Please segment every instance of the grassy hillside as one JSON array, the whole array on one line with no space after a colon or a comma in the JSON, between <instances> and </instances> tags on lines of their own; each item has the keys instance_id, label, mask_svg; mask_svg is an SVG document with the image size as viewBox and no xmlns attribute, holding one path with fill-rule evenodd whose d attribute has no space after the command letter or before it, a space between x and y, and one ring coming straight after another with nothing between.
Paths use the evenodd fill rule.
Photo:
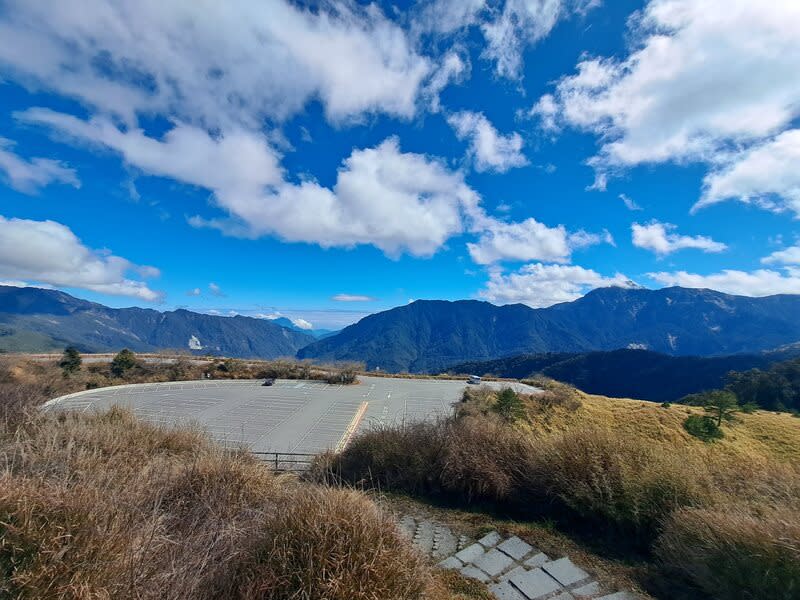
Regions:
<instances>
[{"instance_id":1,"label":"grassy hillside","mask_svg":"<svg viewBox=\"0 0 800 600\"><path fill-rule=\"evenodd\" d=\"M435 424L418 424L372 430L357 437L343 454L329 457L319 464L320 475L349 484L368 485L459 507L478 507L522 521L549 523L597 552L642 563L639 584L658 597L732 600L746 597L785 600L796 598L800 589L800 420L790 415L761 412L742 415L736 422L724 426L724 438L710 444L690 436L682 426L687 416L702 409L588 395L553 381L544 394L510 400L486 388L471 388L455 417Z\"/></svg>"}]
</instances>

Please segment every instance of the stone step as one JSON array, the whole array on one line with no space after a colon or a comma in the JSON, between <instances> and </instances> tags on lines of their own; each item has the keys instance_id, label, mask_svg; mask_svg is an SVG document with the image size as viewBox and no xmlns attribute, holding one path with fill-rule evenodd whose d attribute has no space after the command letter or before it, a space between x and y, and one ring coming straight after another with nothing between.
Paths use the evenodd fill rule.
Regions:
<instances>
[{"instance_id":1,"label":"stone step","mask_svg":"<svg viewBox=\"0 0 800 600\"><path fill-rule=\"evenodd\" d=\"M503 537L498 531L490 531L473 543L465 536L455 534L448 526L428 520L422 520L406 515L399 520L399 530L410 539L417 549L433 559L440 568L456 570L465 576L484 582L495 597L499 600L639 600L638 596L630 592L618 592L604 595L600 585L585 571L573 563L568 556L553 560L549 556L517 536Z\"/></svg>"}]
</instances>

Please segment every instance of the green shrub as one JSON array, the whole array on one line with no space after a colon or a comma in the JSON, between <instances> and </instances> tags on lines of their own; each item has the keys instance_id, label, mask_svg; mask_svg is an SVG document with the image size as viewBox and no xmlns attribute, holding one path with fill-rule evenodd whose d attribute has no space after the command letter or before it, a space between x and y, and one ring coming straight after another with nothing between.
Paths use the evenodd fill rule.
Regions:
<instances>
[{"instance_id":1,"label":"green shrub","mask_svg":"<svg viewBox=\"0 0 800 600\"><path fill-rule=\"evenodd\" d=\"M497 395L497 399L492 409L505 420L510 421L515 421L524 417L525 413L525 407L523 401L513 389L506 387L501 390Z\"/></svg>"},{"instance_id":2,"label":"green shrub","mask_svg":"<svg viewBox=\"0 0 800 600\"><path fill-rule=\"evenodd\" d=\"M62 370L64 376L66 377L80 370L82 362L81 356L76 348L72 346L68 346L65 350L62 358L58 365Z\"/></svg>"},{"instance_id":3,"label":"green shrub","mask_svg":"<svg viewBox=\"0 0 800 600\"><path fill-rule=\"evenodd\" d=\"M138 365L135 354L127 348L120 351L112 360L110 368L112 374L117 377L122 377L131 369Z\"/></svg>"},{"instance_id":4,"label":"green shrub","mask_svg":"<svg viewBox=\"0 0 800 600\"><path fill-rule=\"evenodd\" d=\"M709 442L724 437L724 433L713 418L706 415L689 415L684 422L684 429L691 435L706 442Z\"/></svg>"}]
</instances>

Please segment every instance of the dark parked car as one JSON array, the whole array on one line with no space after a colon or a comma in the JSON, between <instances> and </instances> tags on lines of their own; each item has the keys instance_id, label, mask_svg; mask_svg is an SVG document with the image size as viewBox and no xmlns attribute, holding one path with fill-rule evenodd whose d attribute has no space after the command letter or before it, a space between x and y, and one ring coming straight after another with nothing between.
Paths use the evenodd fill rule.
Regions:
<instances>
[{"instance_id":1,"label":"dark parked car","mask_svg":"<svg viewBox=\"0 0 800 600\"><path fill-rule=\"evenodd\" d=\"M271 386L275 383L275 379L273 378L267 378L262 385L263 386Z\"/></svg>"}]
</instances>

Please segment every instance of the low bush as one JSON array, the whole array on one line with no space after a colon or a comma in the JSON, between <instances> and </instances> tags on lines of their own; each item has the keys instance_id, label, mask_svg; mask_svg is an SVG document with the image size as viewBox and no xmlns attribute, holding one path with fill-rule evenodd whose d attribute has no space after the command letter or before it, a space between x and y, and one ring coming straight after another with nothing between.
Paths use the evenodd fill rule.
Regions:
<instances>
[{"instance_id":1,"label":"low bush","mask_svg":"<svg viewBox=\"0 0 800 600\"><path fill-rule=\"evenodd\" d=\"M434 424L423 424L365 432L356 438L342 454L328 458L326 467L339 481L414 494L443 497L462 502L478 501L491 503L524 517L539 516L544 511L559 517L565 510L610 532L625 533L637 543L647 545L657 533L660 521L678 507L705 505L712 496L711 476L703 464L686 456L676 457L663 447L645 440L596 429L578 429L558 434L534 435L506 424L498 418L471 415Z\"/></svg>"},{"instance_id":2,"label":"low bush","mask_svg":"<svg viewBox=\"0 0 800 600\"><path fill-rule=\"evenodd\" d=\"M281 497L264 519L264 525L259 534L263 539L240 568L234 592L236 597L293 600L298 598L340 600L384 598L399 599L423 598L434 580L421 555L414 551L410 543L399 537L394 520L361 494L346 490L307 489L301 493Z\"/></svg>"},{"instance_id":3,"label":"low bush","mask_svg":"<svg viewBox=\"0 0 800 600\"><path fill-rule=\"evenodd\" d=\"M766 600L790 600L800 597L800 518L796 510L733 505L710 509L696 509L686 508L675 511L668 520L656 546L656 554L667 574L683 579L706 595L721 600L738 600L744 598Z\"/></svg>"},{"instance_id":4,"label":"low bush","mask_svg":"<svg viewBox=\"0 0 800 600\"><path fill-rule=\"evenodd\" d=\"M713 418L707 415L689 415L685 420L683 424L684 429L691 435L706 442L713 441L724 437L724 433Z\"/></svg>"}]
</instances>

